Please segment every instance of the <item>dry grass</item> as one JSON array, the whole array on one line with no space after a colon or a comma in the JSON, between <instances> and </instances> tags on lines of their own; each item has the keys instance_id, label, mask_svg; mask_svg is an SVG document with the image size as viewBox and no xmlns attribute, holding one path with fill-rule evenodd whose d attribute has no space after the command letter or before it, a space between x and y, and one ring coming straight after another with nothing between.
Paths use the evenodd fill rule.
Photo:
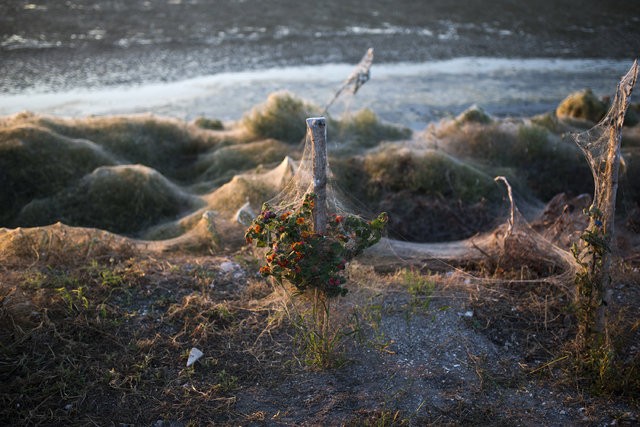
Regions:
<instances>
[{"instance_id":1,"label":"dry grass","mask_svg":"<svg viewBox=\"0 0 640 427\"><path fill-rule=\"evenodd\" d=\"M86 425L104 420L148 424L164 419L224 421L228 418L238 384L264 376L264 366L254 358L265 358L272 350L258 347L261 329L269 310L252 310L239 307L236 301L242 294L242 288L234 289L237 283L229 281L214 259L198 260L158 261L146 258L134 258L118 261L112 258L105 263L95 261L81 267L47 268L40 262L13 277L13 286L2 285L0 316L2 327L2 350L0 364L4 386L2 397L2 419L12 424L49 424ZM194 367L185 368L186 356L192 346L202 349L206 355Z\"/></svg>"},{"instance_id":2,"label":"dry grass","mask_svg":"<svg viewBox=\"0 0 640 427\"><path fill-rule=\"evenodd\" d=\"M241 246L243 227L230 221L236 209L248 201L255 207L274 196L293 173L288 159L271 172L244 173L217 187L231 172L273 161L301 138L298 126L283 128L282 123L303 123L308 105L281 93L246 118L237 130L208 130L151 117L67 121L24 115L5 120L0 148L24 163L34 152L70 154L50 167L35 155L34 178L40 165L54 177L40 190L41 182L25 180L19 208L36 197L45 198L77 185L97 167L139 161L158 168L158 175L146 167L118 166L114 169L147 171L135 177L149 178L147 185L125 180L119 195L144 187L162 199L151 199L151 205L189 208L189 212L161 211L160 220L175 219L147 233L170 241L141 243L99 230L56 225L37 229L0 229L0 419L11 425L159 424L158 419L174 425L302 424L361 425L494 424L561 425L577 421L601 425L638 421L640 328L635 312L640 300L636 235L626 232L621 246L625 260L615 272L612 325L617 353L611 372L597 372L589 355L576 354L572 346L575 327L569 269L549 247L527 238L507 240L504 225L485 237L496 244L476 249L487 258L476 262L439 263L445 270L436 275L424 270L433 254L406 261L397 256L391 273L354 263L350 267L349 296L331 301L338 356L328 369L308 369L309 349L303 345L309 301L291 298L258 278L255 255ZM358 197L373 200L372 210L390 210L395 233L416 240L459 238L493 226L504 194L487 172L506 167L513 173L522 173L522 188L543 197L554 188L542 188L547 181L579 191L580 174L573 161L576 151L568 148L555 135L564 124L547 117L537 123L494 120L475 109L435 130L439 149L384 147L359 156L336 159L334 170L342 187ZM366 112L347 125L348 137L365 146L382 135L400 136ZM140 219L151 210L135 210L142 196L111 201ZM203 207L164 176L198 187ZM185 365L191 347L202 349L204 357L188 369ZM18 167L0 171L0 178L23 182ZM635 156L628 156L627 179L633 180ZM442 147L454 154L476 158L472 164L441 151ZM362 131L379 124L375 136ZM258 136L282 139L252 142ZM9 193L12 207L20 195ZM2 214L14 218L17 209ZM109 187L97 192L106 197ZM569 181L555 178L569 174Z\"/></svg>"},{"instance_id":3,"label":"dry grass","mask_svg":"<svg viewBox=\"0 0 640 427\"><path fill-rule=\"evenodd\" d=\"M602 355L584 354L577 351L574 339L577 332L577 318L574 310L572 288L547 280L528 264L516 270L499 268L490 262L476 265L476 276L487 275L491 278L490 284L480 284L471 295L471 306L474 312L473 327L485 334L495 343L508 349L518 348L522 358L521 366L528 375L544 377L559 387L569 387L598 395L622 397L634 401L640 397L640 349L636 346L640 339L640 330L635 308L639 296L640 278L636 272L637 268L627 264L618 264L614 273L613 304L610 308L610 334L613 340L613 357L609 370L602 372L596 364Z\"/></svg>"},{"instance_id":4,"label":"dry grass","mask_svg":"<svg viewBox=\"0 0 640 427\"><path fill-rule=\"evenodd\" d=\"M244 250L220 258L176 253L159 258L138 252L122 238L100 232L56 226L45 229L3 231L0 240L4 265L0 278L0 376L3 382L1 418L11 424L81 425L108 422L151 425L159 419L184 425L210 422L225 425L265 422L365 425L408 425L508 422L503 415L524 422L554 423L553 413L516 409L499 395L518 396L518 389L543 381L564 392L576 386L563 379L565 363L548 363L561 357L574 329L565 290L547 283L534 270L475 270L476 277L488 272L491 281L473 279L472 286L465 284L473 271L433 275L400 262L401 269L391 274L377 273L374 268L355 263L350 268L349 296L333 301L333 320L343 335L339 348L344 361L330 370L306 369L290 298L258 279L256 259ZM460 382L438 367L460 362L473 377ZM203 350L204 357L190 368L184 366L191 346ZM517 354L521 369L506 368L512 354ZM298 298L295 310L303 313L307 304ZM612 411L602 409L598 419L608 419ZM407 359L421 367L406 371ZM594 407L605 408L607 404L589 400ZM546 402L556 410L563 401ZM576 398L574 411L586 404ZM638 289L630 283L622 292ZM469 309L473 317L459 317ZM415 401L412 396L423 396L424 401ZM469 354L461 359L460 348Z\"/></svg>"}]
</instances>

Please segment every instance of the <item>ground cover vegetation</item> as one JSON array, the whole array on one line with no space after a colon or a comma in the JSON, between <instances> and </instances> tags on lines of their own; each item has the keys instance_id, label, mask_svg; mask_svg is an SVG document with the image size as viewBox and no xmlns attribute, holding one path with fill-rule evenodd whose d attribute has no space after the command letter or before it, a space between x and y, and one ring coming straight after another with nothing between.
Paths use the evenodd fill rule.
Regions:
<instances>
[{"instance_id":1,"label":"ground cover vegetation","mask_svg":"<svg viewBox=\"0 0 640 427\"><path fill-rule=\"evenodd\" d=\"M291 425L566 424L581 423L634 425L640 414L640 321L636 315L640 297L637 155L640 133L632 118L624 129L610 304L611 353L584 352L576 342L581 317L574 300L577 276L565 277L545 246L536 246L536 231L566 251L582 237L590 218L581 213L593 193L592 174L579 149L561 135L591 127L601 115L595 95L586 92L567 98L556 112L528 119L496 118L475 107L416 133L383 123L369 110L329 120L329 159L333 174L331 184L353 197L370 221L380 212L388 212L387 236L402 240L404 249L426 248L414 258L395 253L395 263L379 263L373 252L321 251L330 258L320 263L323 290L336 295L322 311L331 319L323 341L316 340L313 298L290 298L293 291L315 289L297 253L317 260L305 205L282 212L261 204L272 199L295 174L305 132L304 119L321 110L287 93L275 94L236 123L220 123L206 117L191 124L152 116L64 119L24 113L0 119L0 275L0 377L3 383L1 418L10 424L49 425L126 424L161 425ZM373 224L335 214L330 223L337 236ZM504 175L512 185L521 221L511 221L504 188L493 179ZM205 353L195 364L185 367L192 347ZM464 245L476 255L472 258L447 255ZM293 250L282 253L272 245L284 237ZM239 224L243 207L258 222ZM262 250L247 243L247 238L265 243ZM487 241L501 243L501 250L490 251ZM281 283L275 286L264 278L276 275Z\"/></svg>"}]
</instances>

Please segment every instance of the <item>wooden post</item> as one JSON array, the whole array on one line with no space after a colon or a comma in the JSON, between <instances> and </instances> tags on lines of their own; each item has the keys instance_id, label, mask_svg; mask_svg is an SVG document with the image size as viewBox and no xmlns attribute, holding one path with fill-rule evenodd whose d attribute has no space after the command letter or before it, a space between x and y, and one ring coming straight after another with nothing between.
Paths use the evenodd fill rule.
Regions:
<instances>
[{"instance_id":1,"label":"wooden post","mask_svg":"<svg viewBox=\"0 0 640 427\"><path fill-rule=\"evenodd\" d=\"M308 118L306 121L310 135L313 148L313 152L312 156L313 162L313 190L316 195L314 211L314 232L321 234L326 233L327 217L326 190L327 180L327 158L326 135L326 120L323 116L316 118Z\"/></svg>"},{"instance_id":2,"label":"wooden post","mask_svg":"<svg viewBox=\"0 0 640 427\"><path fill-rule=\"evenodd\" d=\"M588 144L577 143L590 161L596 186L590 222L586 233L602 238L599 242L591 243L591 255L585 258L588 268L588 281L581 285L587 288L578 289L576 297L579 307L583 306L585 313L578 330L578 342L581 347L609 345L607 312L611 297L611 280L610 273L613 255L611 251L614 244L615 209L620 161L620 152L624 119L629 104L631 93L636 82L638 73L638 62L634 60L634 64L618 85L615 97L611 109L604 120L608 129L607 147L604 153L591 152Z\"/></svg>"},{"instance_id":3,"label":"wooden post","mask_svg":"<svg viewBox=\"0 0 640 427\"><path fill-rule=\"evenodd\" d=\"M602 213L602 224L596 224L592 217L589 228L594 231L599 225L603 231L605 248L612 248L614 241L614 224L616 199L621 152L622 130L625 116L639 68L636 60L626 77L630 77L631 83L624 86L625 77L618 86L613 108L618 108L618 115L611 118L605 168L603 175L603 181L607 183L600 200L596 200ZM611 297L611 279L610 272L612 260L611 250L606 250L602 257L602 265L594 282L599 283L598 297L601 301L597 309L595 323L595 332L605 337L605 342L609 342L607 312Z\"/></svg>"},{"instance_id":4,"label":"wooden post","mask_svg":"<svg viewBox=\"0 0 640 427\"><path fill-rule=\"evenodd\" d=\"M326 188L327 182L327 158L326 135L326 120L323 116L315 118L307 118L306 122L312 145L312 163L313 191L316 195L313 211L314 232L322 235L326 234L327 218ZM321 358L321 364L327 366L331 363L329 358L331 354L331 342L329 338L329 300L325 290L314 285L313 300L313 313L315 329L320 338L320 349L315 350Z\"/></svg>"}]
</instances>

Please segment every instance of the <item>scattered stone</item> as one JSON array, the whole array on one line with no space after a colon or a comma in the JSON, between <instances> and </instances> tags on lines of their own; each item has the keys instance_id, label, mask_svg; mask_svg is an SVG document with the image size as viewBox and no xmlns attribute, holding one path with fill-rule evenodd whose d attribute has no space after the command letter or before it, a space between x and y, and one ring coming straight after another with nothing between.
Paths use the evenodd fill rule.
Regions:
<instances>
[{"instance_id":1,"label":"scattered stone","mask_svg":"<svg viewBox=\"0 0 640 427\"><path fill-rule=\"evenodd\" d=\"M245 272L242 267L238 264L234 262L230 261L223 261L219 266L219 273L224 276L228 279L240 280L245 276Z\"/></svg>"},{"instance_id":2,"label":"scattered stone","mask_svg":"<svg viewBox=\"0 0 640 427\"><path fill-rule=\"evenodd\" d=\"M248 227L253 221L256 215L251 208L250 203L246 202L236 213L234 217L234 220L244 226Z\"/></svg>"},{"instance_id":3,"label":"scattered stone","mask_svg":"<svg viewBox=\"0 0 640 427\"><path fill-rule=\"evenodd\" d=\"M239 269L240 267L238 264L230 261L225 261L221 263L219 267L221 272L226 274L229 273L233 272L235 270Z\"/></svg>"},{"instance_id":4,"label":"scattered stone","mask_svg":"<svg viewBox=\"0 0 640 427\"><path fill-rule=\"evenodd\" d=\"M198 360L203 356L203 352L197 348L193 347L190 352L186 366L189 367L191 366Z\"/></svg>"}]
</instances>

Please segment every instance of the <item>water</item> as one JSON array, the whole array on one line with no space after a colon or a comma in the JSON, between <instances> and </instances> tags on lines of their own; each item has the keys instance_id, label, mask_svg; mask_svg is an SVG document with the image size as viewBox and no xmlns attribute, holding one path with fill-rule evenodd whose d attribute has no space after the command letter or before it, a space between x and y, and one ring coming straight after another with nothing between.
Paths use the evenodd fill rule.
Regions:
<instances>
[{"instance_id":1,"label":"water","mask_svg":"<svg viewBox=\"0 0 640 427\"><path fill-rule=\"evenodd\" d=\"M2 0L0 12L0 115L25 110L64 115L121 114L146 111L189 119L201 114L233 121L273 90L285 89L323 105L369 46L376 50L373 78L351 102L350 108L370 107L387 119L416 128L437 117L455 113L475 102L497 115L526 114L551 108L570 91L590 87L600 94L612 94L617 80L631 63L640 45L640 1L562 0L528 2L505 0L453 2L449 0L356 2L347 0L313 3L296 0L86 0L46 1Z\"/></svg>"},{"instance_id":2,"label":"water","mask_svg":"<svg viewBox=\"0 0 640 427\"><path fill-rule=\"evenodd\" d=\"M615 60L562 60L536 59L516 60L489 58L457 58L457 59L419 63L406 63L373 65L371 80L360 89L356 96L347 96L332 107L331 113L339 113L348 109L370 108L385 120L420 130L430 122L447 115L456 114L473 104L478 104L494 115L503 116L527 116L553 110L557 104L568 92L590 87L602 94L612 93L619 78L631 64L627 61ZM30 111L67 116L144 113L148 112L190 120L199 116L213 117L228 121L237 120L251 107L264 101L270 92L288 90L320 106L326 105L334 92L352 69L351 65L330 64L315 66L287 67L255 71L224 73L167 83L150 83L133 86L128 85L47 93L31 92L0 96L0 114L10 114L26 109Z\"/></svg>"}]
</instances>

